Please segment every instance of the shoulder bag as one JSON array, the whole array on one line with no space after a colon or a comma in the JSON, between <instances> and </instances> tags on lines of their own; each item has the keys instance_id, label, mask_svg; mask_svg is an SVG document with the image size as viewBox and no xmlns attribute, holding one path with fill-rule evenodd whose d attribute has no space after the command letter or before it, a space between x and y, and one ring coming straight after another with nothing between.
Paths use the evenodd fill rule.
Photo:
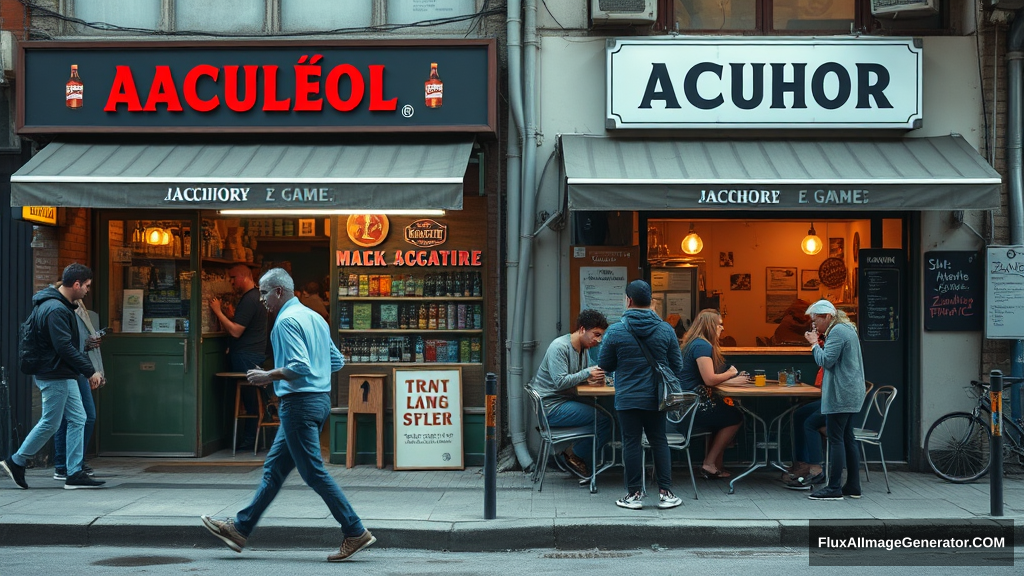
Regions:
<instances>
[{"instance_id":1,"label":"shoulder bag","mask_svg":"<svg viewBox=\"0 0 1024 576\"><path fill-rule=\"evenodd\" d=\"M663 412L672 410L684 403L689 401L686 394L682 394L680 381L669 368L653 359L644 341L639 339L626 320L624 324L629 332L637 342L639 347L652 369L657 388L658 410Z\"/></svg>"}]
</instances>

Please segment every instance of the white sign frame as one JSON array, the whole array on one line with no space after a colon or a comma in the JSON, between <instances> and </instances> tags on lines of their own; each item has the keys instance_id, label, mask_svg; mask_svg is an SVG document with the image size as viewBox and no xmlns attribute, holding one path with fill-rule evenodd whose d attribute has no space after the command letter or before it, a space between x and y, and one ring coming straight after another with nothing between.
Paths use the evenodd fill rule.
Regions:
<instances>
[{"instance_id":1,"label":"white sign frame","mask_svg":"<svg viewBox=\"0 0 1024 576\"><path fill-rule=\"evenodd\" d=\"M608 39L606 47L606 129L824 129L828 128L861 129L916 129L922 126L922 40L913 38L857 37L837 38L792 38L681 37L664 39L638 38ZM772 108L772 64L784 64L782 82L791 82L794 77L794 63L806 64L804 87L805 108L793 109L793 92L783 92L784 108ZM750 84L754 77L754 64L762 65L762 95L759 104L751 108L740 108L730 94L732 63L742 64L745 80L743 98L755 101L755 93ZM679 107L668 108L665 99L652 100L649 108L640 108L649 85L663 74L656 73L655 63L663 64ZM868 86L879 83L878 65L887 70L889 78L881 92L892 108L881 108L877 98L867 97L868 108L857 108L861 81ZM722 103L703 109L691 103L686 94L686 78L692 70L696 95L706 102L716 101L721 95ZM816 82L824 99L842 103L833 108L820 105L812 91ZM850 81L848 98L841 99L841 76ZM655 89L663 92L666 87L657 79ZM704 63L715 69L704 70L695 66Z\"/></svg>"},{"instance_id":2,"label":"white sign frame","mask_svg":"<svg viewBox=\"0 0 1024 576\"><path fill-rule=\"evenodd\" d=\"M392 376L394 405L394 470L465 470L463 425L462 372L461 367L444 366L440 367L394 368ZM436 422L439 417L442 423L436 425L416 424L418 414L428 422ZM416 381L424 381L424 392L417 391ZM444 414L449 414L450 424L445 423ZM443 397L447 406L443 408L432 407L442 405ZM440 384L441 380L447 380L447 388ZM435 388L430 382L437 383Z\"/></svg>"},{"instance_id":3,"label":"white sign frame","mask_svg":"<svg viewBox=\"0 0 1024 576\"><path fill-rule=\"evenodd\" d=\"M986 250L985 268L985 339L1024 339L1024 246L989 246Z\"/></svg>"}]
</instances>

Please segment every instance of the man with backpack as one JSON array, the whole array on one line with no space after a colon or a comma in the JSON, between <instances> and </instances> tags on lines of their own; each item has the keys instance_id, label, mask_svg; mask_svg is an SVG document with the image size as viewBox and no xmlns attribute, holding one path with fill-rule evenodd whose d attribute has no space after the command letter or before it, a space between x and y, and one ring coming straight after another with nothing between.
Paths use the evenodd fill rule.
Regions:
<instances>
[{"instance_id":1,"label":"man with backpack","mask_svg":"<svg viewBox=\"0 0 1024 576\"><path fill-rule=\"evenodd\" d=\"M105 483L91 478L82 470L83 450L83 429L86 418L80 393L76 379L78 374L87 375L91 389L95 389L103 384L103 376L97 371L78 345L78 321L75 315L76 301L85 297L90 289L93 275L89 267L74 262L65 268L60 288L47 287L33 296L33 311L20 330L19 361L22 372L31 375L42 396L42 417L30 432L19 450L1 462L0 466L19 487L26 490L25 468L28 458L37 453L57 430L63 417L67 419L67 475L64 489L95 488Z\"/></svg>"}]
</instances>

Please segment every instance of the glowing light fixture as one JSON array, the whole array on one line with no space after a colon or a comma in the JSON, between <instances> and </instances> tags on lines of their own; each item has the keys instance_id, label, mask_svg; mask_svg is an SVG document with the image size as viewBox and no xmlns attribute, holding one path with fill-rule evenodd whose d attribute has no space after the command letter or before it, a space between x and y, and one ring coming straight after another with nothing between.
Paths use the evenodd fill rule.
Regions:
<instances>
[{"instance_id":1,"label":"glowing light fixture","mask_svg":"<svg viewBox=\"0 0 1024 576\"><path fill-rule=\"evenodd\" d=\"M810 255L814 255L820 252L823 246L822 240L817 236L812 222L807 236L805 236L801 242L801 248L804 253Z\"/></svg>"},{"instance_id":2,"label":"glowing light fixture","mask_svg":"<svg viewBox=\"0 0 1024 576\"><path fill-rule=\"evenodd\" d=\"M703 248L703 241L695 231L693 223L691 221L689 229L689 233L682 239L681 248L684 253L691 255L698 254Z\"/></svg>"},{"instance_id":3,"label":"glowing light fixture","mask_svg":"<svg viewBox=\"0 0 1024 576\"><path fill-rule=\"evenodd\" d=\"M167 234L163 229L157 226L146 227L144 234L145 242L150 245L162 245L166 243L163 240L165 234Z\"/></svg>"},{"instance_id":4,"label":"glowing light fixture","mask_svg":"<svg viewBox=\"0 0 1024 576\"><path fill-rule=\"evenodd\" d=\"M394 209L378 210L356 209L224 209L217 212L223 215L275 215L290 216L341 215L366 214L403 215L414 216L445 216L445 210L441 209Z\"/></svg>"}]
</instances>

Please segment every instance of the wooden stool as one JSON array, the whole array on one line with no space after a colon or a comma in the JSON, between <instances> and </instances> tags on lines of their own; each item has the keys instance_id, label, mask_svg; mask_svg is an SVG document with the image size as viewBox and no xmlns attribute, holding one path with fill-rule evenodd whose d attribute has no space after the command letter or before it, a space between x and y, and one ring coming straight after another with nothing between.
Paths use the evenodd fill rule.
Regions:
<instances>
[{"instance_id":1,"label":"wooden stool","mask_svg":"<svg viewBox=\"0 0 1024 576\"><path fill-rule=\"evenodd\" d=\"M259 410L259 416L257 426L257 437L254 443L254 456L259 447L259 438L261 431L263 436L263 444L265 448L269 448L266 438L266 427L280 427L279 404L279 399L273 392L272 386L268 385L265 390L268 397L264 402L264 394L262 390L257 390L257 395ZM274 406L276 416L272 418L268 416L267 410L269 406Z\"/></svg>"},{"instance_id":2,"label":"wooden stool","mask_svg":"<svg viewBox=\"0 0 1024 576\"><path fill-rule=\"evenodd\" d=\"M236 385L234 407L234 419L232 449L232 455L236 455L237 437L237 427L240 419L261 419L260 414L248 414L242 412L241 395L242 386L250 386L244 372L217 372L215 376L230 380L234 380ZM261 414L262 412L262 403L261 396L257 394Z\"/></svg>"},{"instance_id":3,"label":"wooden stool","mask_svg":"<svg viewBox=\"0 0 1024 576\"><path fill-rule=\"evenodd\" d=\"M377 468L383 468L384 444L383 436L384 430L383 399L383 390L386 374L351 374L349 383L347 430L346 468L352 468L355 464L356 440L356 414L376 414L376 446Z\"/></svg>"}]
</instances>

